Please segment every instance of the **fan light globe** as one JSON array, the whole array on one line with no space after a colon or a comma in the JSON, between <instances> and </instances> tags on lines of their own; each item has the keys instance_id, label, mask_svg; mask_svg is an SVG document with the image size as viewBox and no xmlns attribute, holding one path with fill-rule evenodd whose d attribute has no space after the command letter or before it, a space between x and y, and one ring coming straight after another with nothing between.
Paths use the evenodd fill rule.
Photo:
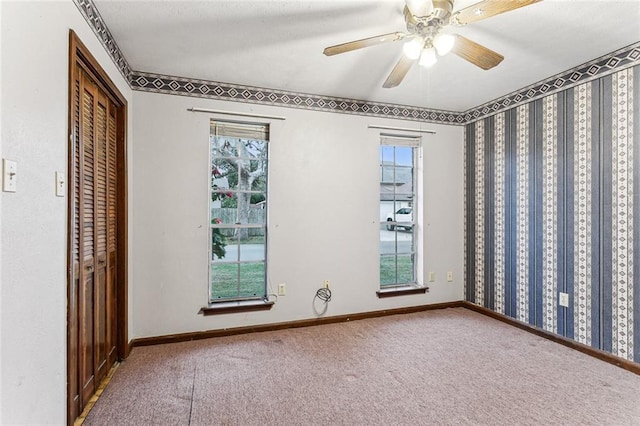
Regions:
<instances>
[{"instance_id":1,"label":"fan light globe","mask_svg":"<svg viewBox=\"0 0 640 426\"><path fill-rule=\"evenodd\" d=\"M420 65L426 68L430 67L436 63L437 62L437 58L435 49L432 47L428 48L425 48L422 52L420 59L419 64Z\"/></svg>"},{"instance_id":2,"label":"fan light globe","mask_svg":"<svg viewBox=\"0 0 640 426\"><path fill-rule=\"evenodd\" d=\"M429 15L433 9L433 5L431 0L406 0L407 7L412 14L419 17L423 17Z\"/></svg>"},{"instance_id":3,"label":"fan light globe","mask_svg":"<svg viewBox=\"0 0 640 426\"><path fill-rule=\"evenodd\" d=\"M455 42L455 37L450 34L439 34L433 39L433 44L437 51L439 55L443 56L450 52L454 46Z\"/></svg>"},{"instance_id":4,"label":"fan light globe","mask_svg":"<svg viewBox=\"0 0 640 426\"><path fill-rule=\"evenodd\" d=\"M423 47L424 40L420 37L417 37L404 44L403 49L404 54L410 59L414 60L418 58Z\"/></svg>"}]
</instances>

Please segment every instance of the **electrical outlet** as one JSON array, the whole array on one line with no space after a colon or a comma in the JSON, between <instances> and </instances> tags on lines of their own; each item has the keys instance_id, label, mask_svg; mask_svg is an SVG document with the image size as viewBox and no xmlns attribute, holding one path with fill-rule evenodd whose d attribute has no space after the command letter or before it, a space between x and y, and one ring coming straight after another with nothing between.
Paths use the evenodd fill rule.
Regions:
<instances>
[{"instance_id":1,"label":"electrical outlet","mask_svg":"<svg viewBox=\"0 0 640 426\"><path fill-rule=\"evenodd\" d=\"M278 295L281 296L285 296L286 294L286 284L282 283L278 285Z\"/></svg>"},{"instance_id":2,"label":"electrical outlet","mask_svg":"<svg viewBox=\"0 0 640 426\"><path fill-rule=\"evenodd\" d=\"M435 280L435 272L431 271L430 273L429 271L429 282L434 282Z\"/></svg>"},{"instance_id":3,"label":"electrical outlet","mask_svg":"<svg viewBox=\"0 0 640 426\"><path fill-rule=\"evenodd\" d=\"M450 270L448 273L447 271L447 280L448 282L452 282L453 280L453 274Z\"/></svg>"},{"instance_id":4,"label":"electrical outlet","mask_svg":"<svg viewBox=\"0 0 640 426\"><path fill-rule=\"evenodd\" d=\"M568 307L569 305L569 297L568 293L559 292L559 305L564 307Z\"/></svg>"},{"instance_id":5,"label":"electrical outlet","mask_svg":"<svg viewBox=\"0 0 640 426\"><path fill-rule=\"evenodd\" d=\"M328 289L330 289L330 280L326 279L325 281L324 279L324 287Z\"/></svg>"}]
</instances>

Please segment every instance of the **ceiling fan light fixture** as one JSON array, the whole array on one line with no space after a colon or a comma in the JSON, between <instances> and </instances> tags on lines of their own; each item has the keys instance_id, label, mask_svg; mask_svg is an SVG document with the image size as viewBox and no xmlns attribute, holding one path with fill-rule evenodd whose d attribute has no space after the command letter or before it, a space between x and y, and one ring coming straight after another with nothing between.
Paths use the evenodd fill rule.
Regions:
<instances>
[{"instance_id":1,"label":"ceiling fan light fixture","mask_svg":"<svg viewBox=\"0 0 640 426\"><path fill-rule=\"evenodd\" d=\"M439 34L433 39L433 44L439 55L443 56L450 52L453 48L456 40L454 36L450 34Z\"/></svg>"},{"instance_id":2,"label":"ceiling fan light fixture","mask_svg":"<svg viewBox=\"0 0 640 426\"><path fill-rule=\"evenodd\" d=\"M403 47L403 51L407 58L414 60L419 58L424 44L424 39L421 37L416 37L411 40L405 43Z\"/></svg>"},{"instance_id":3,"label":"ceiling fan light fixture","mask_svg":"<svg viewBox=\"0 0 640 426\"><path fill-rule=\"evenodd\" d=\"M428 68L434 65L437 61L437 57L435 49L432 47L428 47L430 48L425 48L422 52L420 59L419 64L420 65L426 68Z\"/></svg>"}]
</instances>

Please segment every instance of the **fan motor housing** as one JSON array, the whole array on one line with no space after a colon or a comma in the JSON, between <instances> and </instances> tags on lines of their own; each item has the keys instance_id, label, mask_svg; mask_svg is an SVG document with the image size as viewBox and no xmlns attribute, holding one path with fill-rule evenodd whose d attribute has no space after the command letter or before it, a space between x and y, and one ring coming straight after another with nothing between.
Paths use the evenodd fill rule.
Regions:
<instances>
[{"instance_id":1,"label":"fan motor housing","mask_svg":"<svg viewBox=\"0 0 640 426\"><path fill-rule=\"evenodd\" d=\"M404 15L407 27L409 33L419 35L426 39L430 38L436 35L439 29L449 24L449 22L453 8L453 0L433 0L433 10L429 15L421 17L412 14L407 6L404 7Z\"/></svg>"}]
</instances>

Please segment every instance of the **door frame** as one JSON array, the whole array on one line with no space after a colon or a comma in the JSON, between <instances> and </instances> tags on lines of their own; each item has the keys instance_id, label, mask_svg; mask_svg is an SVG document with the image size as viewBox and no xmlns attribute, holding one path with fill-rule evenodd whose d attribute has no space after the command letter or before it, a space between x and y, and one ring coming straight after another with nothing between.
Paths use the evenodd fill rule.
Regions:
<instances>
[{"instance_id":1,"label":"door frame","mask_svg":"<svg viewBox=\"0 0 640 426\"><path fill-rule=\"evenodd\" d=\"M116 211L116 292L116 351L118 360L124 359L129 355L130 347L128 336L128 220L127 189L128 182L127 175L127 103L126 99L74 31L70 29L69 34L68 134L67 187L71 188L74 181L73 153L73 101L75 70L78 65L92 77L97 85L105 92L115 105L117 125L116 138ZM72 380L69 365L71 335L70 322L72 312L69 308L74 277L72 253L74 218L74 197L72 191L67 191L67 315L66 319L67 327L67 423L72 424L77 416L73 416L71 408L71 395L69 384Z\"/></svg>"}]
</instances>

